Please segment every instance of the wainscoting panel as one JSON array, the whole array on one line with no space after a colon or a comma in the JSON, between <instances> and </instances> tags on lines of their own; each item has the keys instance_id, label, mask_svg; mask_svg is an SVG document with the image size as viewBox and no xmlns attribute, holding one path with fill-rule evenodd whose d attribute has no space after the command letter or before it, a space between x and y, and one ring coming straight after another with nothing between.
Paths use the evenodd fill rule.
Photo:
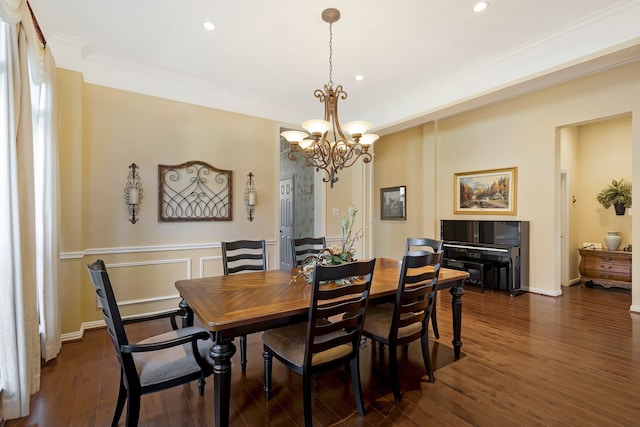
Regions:
<instances>
[{"instance_id":1,"label":"wainscoting panel","mask_svg":"<svg viewBox=\"0 0 640 427\"><path fill-rule=\"evenodd\" d=\"M218 276L223 275L222 256L207 256L205 257L200 257L199 278L205 277Z\"/></svg>"},{"instance_id":2,"label":"wainscoting panel","mask_svg":"<svg viewBox=\"0 0 640 427\"><path fill-rule=\"evenodd\" d=\"M180 298L174 284L178 280L191 277L191 258L182 259L172 259L138 262L123 262L111 264L107 263L107 268L119 307Z\"/></svg>"},{"instance_id":3,"label":"wainscoting panel","mask_svg":"<svg viewBox=\"0 0 640 427\"><path fill-rule=\"evenodd\" d=\"M61 283L70 284L64 288L60 310L63 324L62 337L64 341L82 338L84 330L104 325L101 309L98 304L86 270L86 265L100 258L105 261L122 317L142 315L166 311L176 308L181 299L175 287L175 281L197 277L218 276L223 274L222 259L219 242L211 243L175 244L144 246L89 248L83 250L60 253L61 269ZM271 240L267 242L267 258L270 270L278 266L269 264L277 259L275 241Z\"/></svg>"}]
</instances>

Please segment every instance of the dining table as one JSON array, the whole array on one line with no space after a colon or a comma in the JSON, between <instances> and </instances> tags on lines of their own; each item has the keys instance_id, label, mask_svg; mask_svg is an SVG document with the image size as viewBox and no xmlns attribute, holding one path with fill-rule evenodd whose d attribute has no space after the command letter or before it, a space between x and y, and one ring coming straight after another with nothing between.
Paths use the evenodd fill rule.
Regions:
<instances>
[{"instance_id":1,"label":"dining table","mask_svg":"<svg viewBox=\"0 0 640 427\"><path fill-rule=\"evenodd\" d=\"M175 285L182 298L180 306L183 310L182 327L194 325L194 314L206 329L210 331L213 342L209 355L213 362L215 426L220 427L229 426L231 386L231 359L236 351L233 338L307 320L312 288L297 268L279 270L271 270L232 275L186 279L176 281ZM452 297L453 346L456 360L460 357L461 339L463 282L470 276L464 271L441 268L436 290L448 289ZM368 303L375 304L393 300L397 289L401 262L393 259L377 258Z\"/></svg>"}]
</instances>

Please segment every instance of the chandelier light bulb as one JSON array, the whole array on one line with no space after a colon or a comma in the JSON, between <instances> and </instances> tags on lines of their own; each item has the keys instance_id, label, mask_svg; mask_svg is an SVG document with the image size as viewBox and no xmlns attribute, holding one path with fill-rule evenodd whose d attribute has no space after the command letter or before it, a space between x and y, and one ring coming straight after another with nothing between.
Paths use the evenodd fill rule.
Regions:
<instances>
[{"instance_id":1,"label":"chandelier light bulb","mask_svg":"<svg viewBox=\"0 0 640 427\"><path fill-rule=\"evenodd\" d=\"M308 134L304 132L300 131L285 131L280 133L280 135L286 139L289 143L299 143L309 136L308 135Z\"/></svg>"},{"instance_id":2,"label":"chandelier light bulb","mask_svg":"<svg viewBox=\"0 0 640 427\"><path fill-rule=\"evenodd\" d=\"M333 125L329 121L317 119L311 119L313 120L308 120L302 123L302 127L306 130L313 135L324 135L328 131L332 129Z\"/></svg>"},{"instance_id":3,"label":"chandelier light bulb","mask_svg":"<svg viewBox=\"0 0 640 427\"><path fill-rule=\"evenodd\" d=\"M362 135L366 133L372 126L372 124L368 122L364 121L352 121L343 125L342 128L343 130L351 135Z\"/></svg>"},{"instance_id":4,"label":"chandelier light bulb","mask_svg":"<svg viewBox=\"0 0 640 427\"><path fill-rule=\"evenodd\" d=\"M379 136L375 134L365 134L360 137L359 143L361 144L361 145L366 147L372 144L379 139Z\"/></svg>"}]
</instances>

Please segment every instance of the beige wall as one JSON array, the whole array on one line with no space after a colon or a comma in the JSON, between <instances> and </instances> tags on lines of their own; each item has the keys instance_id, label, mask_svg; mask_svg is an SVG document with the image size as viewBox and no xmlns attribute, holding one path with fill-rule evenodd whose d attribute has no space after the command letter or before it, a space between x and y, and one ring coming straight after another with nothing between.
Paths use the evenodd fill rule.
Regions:
<instances>
[{"instance_id":1,"label":"beige wall","mask_svg":"<svg viewBox=\"0 0 640 427\"><path fill-rule=\"evenodd\" d=\"M432 174L434 170L431 164L434 160L433 149L433 125L429 123L426 127L420 126L381 138L375 145L374 182L374 256L398 259L402 258L405 249L407 237L437 237L432 214L435 210L435 199L431 190L435 185ZM406 186L406 221L380 220L380 188L402 186Z\"/></svg>"},{"instance_id":2,"label":"beige wall","mask_svg":"<svg viewBox=\"0 0 640 427\"><path fill-rule=\"evenodd\" d=\"M157 311L176 306L178 300L174 280L221 273L219 241L244 238L268 240L269 268L277 268L276 244L278 161L278 125L270 121L84 83L78 73L58 69L61 150L62 250L62 321L63 337L73 337L84 327L102 319L84 265L102 257L108 264L117 296L123 303L123 314ZM233 170L233 222L193 222L161 223L157 221L158 164L179 164L190 160L201 160L219 168ZM129 223L123 192L131 162L139 165L143 192L139 223ZM242 197L248 172L254 172L258 199L254 221L247 221Z\"/></svg>"},{"instance_id":3,"label":"beige wall","mask_svg":"<svg viewBox=\"0 0 640 427\"><path fill-rule=\"evenodd\" d=\"M423 183L437 181L437 192L432 202L437 208L437 219L499 219L531 221L530 290L549 295L559 295L561 282L560 247L560 128L630 113L636 123L630 136L635 166L640 164L640 128L635 121L640 114L640 63L636 62L530 94L441 120L436 124L435 145L436 164L432 172L424 170L422 174ZM518 166L518 191L517 214L513 216L481 215L453 215L453 173ZM417 128L384 137L377 143L375 169L376 185L395 185L406 179L407 167L399 167L410 158L423 156L420 144L426 133ZM377 224L374 242L376 250L388 243L391 235L396 241L406 237L407 232L417 232L406 225L404 229L386 221ZM640 289L633 293L633 305L640 310ZM638 240L640 225L636 223L631 241ZM635 277L640 273L639 263L634 263ZM427 225L421 230L426 234L430 232ZM393 232L406 233L398 238ZM633 173L640 173L640 167L636 167ZM378 181L378 176L385 176L384 181ZM597 231L598 240L602 238L601 232ZM394 159L381 159L392 155Z\"/></svg>"}]
</instances>

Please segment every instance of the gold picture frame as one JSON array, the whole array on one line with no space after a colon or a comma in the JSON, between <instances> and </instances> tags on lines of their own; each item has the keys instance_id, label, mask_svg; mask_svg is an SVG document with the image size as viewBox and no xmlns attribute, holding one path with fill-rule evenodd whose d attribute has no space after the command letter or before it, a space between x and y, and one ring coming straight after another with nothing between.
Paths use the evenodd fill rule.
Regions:
<instances>
[{"instance_id":1,"label":"gold picture frame","mask_svg":"<svg viewBox=\"0 0 640 427\"><path fill-rule=\"evenodd\" d=\"M506 215L515 215L517 211L517 167L458 173L454 173L454 214L483 214Z\"/></svg>"}]
</instances>

